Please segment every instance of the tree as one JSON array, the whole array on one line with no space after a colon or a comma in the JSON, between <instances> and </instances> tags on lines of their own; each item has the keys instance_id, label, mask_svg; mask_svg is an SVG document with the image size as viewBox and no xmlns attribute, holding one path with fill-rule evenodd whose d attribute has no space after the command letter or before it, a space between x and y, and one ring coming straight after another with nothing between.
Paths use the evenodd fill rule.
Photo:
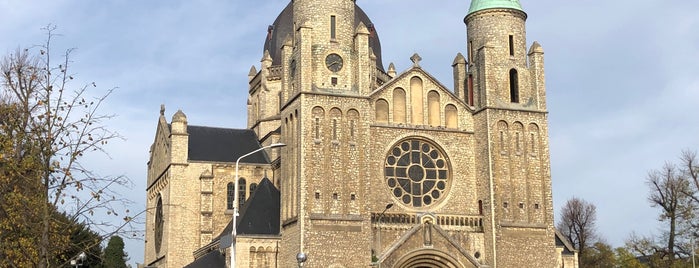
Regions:
<instances>
[{"instance_id":1,"label":"tree","mask_svg":"<svg viewBox=\"0 0 699 268\"><path fill-rule=\"evenodd\" d=\"M641 256L652 267L685 267L689 264L688 259L692 253L692 238L696 236L697 218L697 208L699 208L699 181L698 176L699 170L696 165L696 153L686 150L681 153L679 165L668 161L661 169L650 170L646 178L646 182L649 187L648 200L652 207L660 209L658 220L664 223L661 228L663 232L657 237L639 237L634 234L626 241L626 248L630 251Z\"/></svg>"},{"instance_id":2,"label":"tree","mask_svg":"<svg viewBox=\"0 0 699 268\"><path fill-rule=\"evenodd\" d=\"M659 220L667 223L663 232L664 248L657 250L664 260L666 258L671 266L676 259L688 256L690 253L682 243L687 241L682 241L684 230L682 228L692 220L694 212L694 208L691 197L685 193L691 192L690 181L676 165L671 163L666 163L661 170L652 170L648 173L647 182L650 188L648 199L652 207L657 207L661 209Z\"/></svg>"},{"instance_id":3,"label":"tree","mask_svg":"<svg viewBox=\"0 0 699 268\"><path fill-rule=\"evenodd\" d=\"M0 266L19 267L36 267L61 266L67 263L52 264L53 261L62 259L76 246L71 243L70 224L63 224L60 217L66 217L69 223L79 222L90 228L98 228L100 232L110 234L121 230L132 221L129 211L119 211L116 205L128 202L115 192L118 187L131 185L127 177L119 176L102 176L87 167L83 160L95 152L106 153L104 146L110 141L121 138L118 134L108 129L104 123L113 116L99 114L99 108L114 89L94 98L90 90L97 87L93 82L74 87L74 75L70 71L72 49L66 50L57 64L52 61L51 43L56 27L49 25L45 30L47 34L45 43L30 49L21 49L3 58L0 68L0 194ZM95 214L101 214L123 217L121 223L113 224Z\"/></svg>"},{"instance_id":4,"label":"tree","mask_svg":"<svg viewBox=\"0 0 699 268\"><path fill-rule=\"evenodd\" d=\"M682 175L688 178L691 182L692 187L690 192L686 193L695 203L699 203L699 164L697 158L697 153L694 151L684 149L680 157L680 163L679 168Z\"/></svg>"},{"instance_id":5,"label":"tree","mask_svg":"<svg viewBox=\"0 0 699 268\"><path fill-rule=\"evenodd\" d=\"M560 219L557 225L558 230L568 239L579 252L581 263L588 247L592 245L593 241L597 238L596 231L596 209L595 205L577 197L573 197L566 202L560 213Z\"/></svg>"},{"instance_id":6,"label":"tree","mask_svg":"<svg viewBox=\"0 0 699 268\"><path fill-rule=\"evenodd\" d=\"M0 250L0 267L30 267L34 265L33 260L38 259L38 253L33 246L38 242L30 230L39 230L41 226L37 220L41 218L40 210L26 210L27 207L40 207L43 202L32 193L41 192L41 186L34 180L24 181L24 178L36 178L41 165L35 155L38 154L33 146L27 146L22 149L18 148L17 140L28 140L27 133L20 131L14 132L6 130L13 119L19 116L19 106L15 103L6 103L2 97L0 104Z\"/></svg>"},{"instance_id":7,"label":"tree","mask_svg":"<svg viewBox=\"0 0 699 268\"><path fill-rule=\"evenodd\" d=\"M117 268L126 268L127 266L126 261L128 260L128 256L124 251L124 244L123 239L119 236L112 236L109 241L107 246L104 252L103 265L104 267Z\"/></svg>"},{"instance_id":8,"label":"tree","mask_svg":"<svg viewBox=\"0 0 699 268\"><path fill-rule=\"evenodd\" d=\"M645 266L640 262L636 256L627 249L623 247L620 247L615 249L616 261L616 267L631 268L644 268L648 266Z\"/></svg>"},{"instance_id":9,"label":"tree","mask_svg":"<svg viewBox=\"0 0 699 268\"><path fill-rule=\"evenodd\" d=\"M599 268L616 267L616 256L614 251L611 246L605 243L600 242L596 242L585 250L585 255L580 256L579 266L583 268Z\"/></svg>"},{"instance_id":10,"label":"tree","mask_svg":"<svg viewBox=\"0 0 699 268\"><path fill-rule=\"evenodd\" d=\"M604 242L598 241L586 249L586 253L585 256L581 256L582 261L578 264L582 268L606 268L611 267L636 268L657 267L650 264L646 265L640 262L636 256L631 253L628 249L621 247L614 249L608 244ZM664 267L663 265L658 267Z\"/></svg>"},{"instance_id":11,"label":"tree","mask_svg":"<svg viewBox=\"0 0 699 268\"><path fill-rule=\"evenodd\" d=\"M102 237L83 223L70 221L72 220L64 213L55 212L60 214L56 218L62 222L65 227L66 232L70 233L70 238L68 246L63 253L57 256L55 260L51 261L52 266L59 266L68 263L77 256L82 253L85 253L86 259L81 261L81 267L98 267L102 262L102 249L101 247Z\"/></svg>"}]
</instances>

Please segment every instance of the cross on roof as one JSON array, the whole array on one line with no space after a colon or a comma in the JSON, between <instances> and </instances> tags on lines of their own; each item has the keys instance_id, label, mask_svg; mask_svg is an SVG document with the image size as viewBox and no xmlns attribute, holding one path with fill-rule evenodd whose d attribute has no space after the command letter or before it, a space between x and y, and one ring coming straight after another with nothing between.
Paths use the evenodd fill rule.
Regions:
<instances>
[{"instance_id":1,"label":"cross on roof","mask_svg":"<svg viewBox=\"0 0 699 268\"><path fill-rule=\"evenodd\" d=\"M420 64L419 64L422 59L416 52L410 59L411 59L411 61L415 64L412 66L416 67L420 67Z\"/></svg>"}]
</instances>

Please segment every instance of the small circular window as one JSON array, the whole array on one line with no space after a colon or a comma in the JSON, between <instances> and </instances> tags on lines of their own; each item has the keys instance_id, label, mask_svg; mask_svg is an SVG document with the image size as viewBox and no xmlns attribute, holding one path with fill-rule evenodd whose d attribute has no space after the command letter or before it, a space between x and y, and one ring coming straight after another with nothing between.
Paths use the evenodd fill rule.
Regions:
<instances>
[{"instance_id":1,"label":"small circular window","mask_svg":"<svg viewBox=\"0 0 699 268\"><path fill-rule=\"evenodd\" d=\"M444 152L432 143L426 140L418 138L411 138L402 141L393 146L386 157L385 166L385 176L387 184L393 196L403 204L418 208L430 206L440 200L445 196L449 181L450 175L450 169L449 164Z\"/></svg>"}]
</instances>

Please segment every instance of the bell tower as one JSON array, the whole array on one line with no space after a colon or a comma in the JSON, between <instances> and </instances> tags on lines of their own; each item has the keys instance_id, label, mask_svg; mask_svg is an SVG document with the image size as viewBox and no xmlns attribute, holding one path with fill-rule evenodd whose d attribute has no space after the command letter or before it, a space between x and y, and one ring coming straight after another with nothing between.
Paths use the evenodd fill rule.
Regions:
<instances>
[{"instance_id":1,"label":"bell tower","mask_svg":"<svg viewBox=\"0 0 699 268\"><path fill-rule=\"evenodd\" d=\"M543 49L535 41L527 52L525 21L527 16L518 0L472 0L468 15L464 18L467 28L468 96L473 96L470 102L475 110L474 116L476 127L477 144L487 147L478 151L477 164L480 183L479 194L484 197L484 225L486 229L485 246L490 250L485 259L496 267L516 267L524 263L536 263L541 267L555 267L553 213L548 134L548 123L546 106L543 61ZM513 245L531 245L523 247Z\"/></svg>"},{"instance_id":2,"label":"bell tower","mask_svg":"<svg viewBox=\"0 0 699 268\"><path fill-rule=\"evenodd\" d=\"M366 95L374 89L370 81L375 80L379 44L370 21L364 12L356 5L354 0L294 0L290 3L292 31L286 35L281 46L282 86L282 97L280 113L281 127L281 142L288 144L281 152L281 223L282 240L280 244L279 260L282 267L296 266L296 254L303 253L308 255L307 265L311 267L325 267L335 265L339 267L358 267L366 265L371 259L355 256L370 256L370 226L366 209L366 181L369 176L363 152L367 151L370 108ZM331 248L327 247L328 240L337 243ZM343 248L343 253L331 251L336 248Z\"/></svg>"},{"instance_id":3,"label":"bell tower","mask_svg":"<svg viewBox=\"0 0 699 268\"><path fill-rule=\"evenodd\" d=\"M293 0L293 20L294 28L293 45L295 49L289 53L290 70L296 72L291 83L295 91L312 91L330 93L353 94L359 93L356 71L362 64L366 64L366 58L363 62L361 52L368 52L368 48L363 47L364 50L357 50L357 45L361 39L357 39L355 0L320 1L316 0ZM364 29L366 32L366 25L363 25Z\"/></svg>"}]
</instances>

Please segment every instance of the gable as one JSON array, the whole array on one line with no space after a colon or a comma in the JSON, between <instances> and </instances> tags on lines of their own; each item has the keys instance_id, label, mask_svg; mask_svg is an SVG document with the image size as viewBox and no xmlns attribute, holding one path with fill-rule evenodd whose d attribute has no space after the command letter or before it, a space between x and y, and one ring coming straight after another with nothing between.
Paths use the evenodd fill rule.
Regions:
<instances>
[{"instance_id":1,"label":"gable","mask_svg":"<svg viewBox=\"0 0 699 268\"><path fill-rule=\"evenodd\" d=\"M149 187L168 166L170 162L170 149L171 145L170 134L170 128L166 121L165 117L161 115L158 122L153 143L150 149L150 154L148 164L148 185Z\"/></svg>"},{"instance_id":2,"label":"gable","mask_svg":"<svg viewBox=\"0 0 699 268\"><path fill-rule=\"evenodd\" d=\"M379 257L379 261L387 266L394 267L402 267L408 264L427 260L431 259L430 263L434 265L429 267L482 267L477 258L472 255L473 253L452 239L447 232L438 225L431 224L429 220L423 223L419 223L403 234L399 240L392 241L392 245L384 254Z\"/></svg>"},{"instance_id":3,"label":"gable","mask_svg":"<svg viewBox=\"0 0 699 268\"><path fill-rule=\"evenodd\" d=\"M374 122L381 123L421 126L427 126L467 131L473 131L472 109L464 102L433 77L419 67L413 67L390 81L371 93L370 97L372 100L375 113Z\"/></svg>"},{"instance_id":4,"label":"gable","mask_svg":"<svg viewBox=\"0 0 699 268\"><path fill-rule=\"evenodd\" d=\"M257 188L243 206L238 220L237 229L238 234L272 235L276 235L280 234L280 192L272 183L268 178L264 178L259 184Z\"/></svg>"},{"instance_id":5,"label":"gable","mask_svg":"<svg viewBox=\"0 0 699 268\"><path fill-rule=\"evenodd\" d=\"M238 234L259 235L280 235L280 192L268 178L263 178L255 191L245 203L240 210L240 215L237 219L236 229ZM230 221L219 236L213 240L218 240L231 233L232 228L232 221Z\"/></svg>"}]
</instances>

